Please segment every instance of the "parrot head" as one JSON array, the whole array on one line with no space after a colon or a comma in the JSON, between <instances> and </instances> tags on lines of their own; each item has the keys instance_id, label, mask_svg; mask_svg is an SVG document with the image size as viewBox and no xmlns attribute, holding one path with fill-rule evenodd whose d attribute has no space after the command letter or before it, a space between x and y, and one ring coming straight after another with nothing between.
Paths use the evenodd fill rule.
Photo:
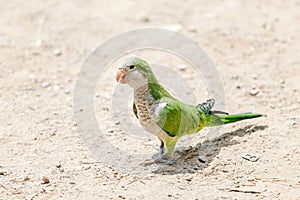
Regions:
<instances>
[{"instance_id":1,"label":"parrot head","mask_svg":"<svg viewBox=\"0 0 300 200\"><path fill-rule=\"evenodd\" d=\"M127 84L131 87L135 89L136 89L148 83L152 80L156 80L156 79L148 63L143 59L139 57L129 57L124 60L119 68L119 70L116 75L116 80L121 83L123 84Z\"/></svg>"}]
</instances>

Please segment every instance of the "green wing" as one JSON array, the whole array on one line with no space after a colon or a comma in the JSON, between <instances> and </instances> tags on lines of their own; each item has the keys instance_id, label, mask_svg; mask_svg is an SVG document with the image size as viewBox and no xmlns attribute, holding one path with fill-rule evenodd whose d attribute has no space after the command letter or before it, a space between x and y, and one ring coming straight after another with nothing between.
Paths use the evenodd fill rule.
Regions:
<instances>
[{"instance_id":1,"label":"green wing","mask_svg":"<svg viewBox=\"0 0 300 200\"><path fill-rule=\"evenodd\" d=\"M164 106L158 106L159 111L158 122L157 121L158 126L162 128L168 135L173 137L176 136L181 136L189 134L195 133L202 129L204 125L203 120L205 118L205 114L199 111L199 110L196 106L190 105L185 104L175 99L168 99L167 101L165 100Z\"/></svg>"}]
</instances>

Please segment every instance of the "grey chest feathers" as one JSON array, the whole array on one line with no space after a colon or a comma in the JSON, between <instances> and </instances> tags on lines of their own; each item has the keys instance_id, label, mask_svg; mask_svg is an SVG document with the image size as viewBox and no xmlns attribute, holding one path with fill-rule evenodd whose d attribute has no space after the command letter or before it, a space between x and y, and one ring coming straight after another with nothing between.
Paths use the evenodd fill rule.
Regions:
<instances>
[{"instance_id":1,"label":"grey chest feathers","mask_svg":"<svg viewBox=\"0 0 300 200\"><path fill-rule=\"evenodd\" d=\"M140 87L134 91L134 100L137 111L137 113L139 120L140 124L148 131L154 134L160 129L157 125L156 123L158 120L159 114L157 109L159 104L159 101L155 101L152 97L149 91L148 87Z\"/></svg>"}]
</instances>

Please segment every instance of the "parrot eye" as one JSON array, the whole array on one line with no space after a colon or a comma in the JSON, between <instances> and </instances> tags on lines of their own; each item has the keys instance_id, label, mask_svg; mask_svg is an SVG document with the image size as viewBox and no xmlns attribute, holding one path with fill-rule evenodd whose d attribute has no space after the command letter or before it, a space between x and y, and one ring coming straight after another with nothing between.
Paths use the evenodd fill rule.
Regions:
<instances>
[{"instance_id":1,"label":"parrot eye","mask_svg":"<svg viewBox=\"0 0 300 200\"><path fill-rule=\"evenodd\" d=\"M129 68L130 69L134 69L136 67L134 65L130 65Z\"/></svg>"}]
</instances>

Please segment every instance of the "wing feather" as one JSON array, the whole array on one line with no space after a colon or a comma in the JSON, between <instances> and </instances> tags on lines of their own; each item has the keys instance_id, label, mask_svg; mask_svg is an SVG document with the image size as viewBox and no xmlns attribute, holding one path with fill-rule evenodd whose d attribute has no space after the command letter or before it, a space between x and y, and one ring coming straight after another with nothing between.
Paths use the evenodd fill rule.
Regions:
<instances>
[{"instance_id":1,"label":"wing feather","mask_svg":"<svg viewBox=\"0 0 300 200\"><path fill-rule=\"evenodd\" d=\"M176 136L180 136L189 134L197 132L201 129L202 129L201 122L201 111L200 113L196 106L184 104L179 101L175 99L169 99L162 102L164 102L163 106L157 106L158 112L157 109L155 113L159 113L159 116L157 121L157 125L163 129L168 135L173 137Z\"/></svg>"}]
</instances>

